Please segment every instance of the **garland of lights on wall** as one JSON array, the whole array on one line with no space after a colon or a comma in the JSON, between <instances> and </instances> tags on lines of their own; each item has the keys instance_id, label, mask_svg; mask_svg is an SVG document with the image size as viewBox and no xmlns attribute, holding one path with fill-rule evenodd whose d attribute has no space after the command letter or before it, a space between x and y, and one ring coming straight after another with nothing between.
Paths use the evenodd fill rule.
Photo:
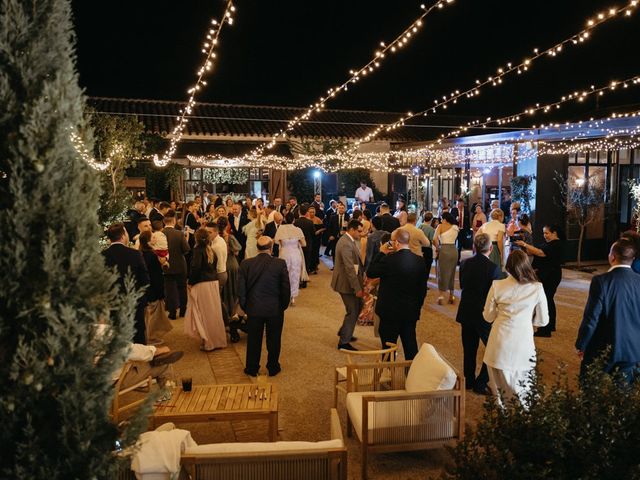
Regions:
<instances>
[{"instance_id":1,"label":"garland of lights on wall","mask_svg":"<svg viewBox=\"0 0 640 480\"><path fill-rule=\"evenodd\" d=\"M261 155L267 150L274 148L279 138L286 138L294 129L312 116L315 112L319 112L325 108L326 102L347 91L350 84L355 84L362 78L374 73L381 65L388 54L397 52L402 49L419 30L423 25L424 18L435 10L442 9L455 0L438 0L433 6L427 7L422 3L421 8L424 12L406 28L390 43L381 42L370 60L360 68L349 70L349 78L340 85L330 88L325 95L319 97L301 116L297 116L290 120L286 126L272 136L271 141L256 148L251 154Z\"/></svg>"},{"instance_id":2,"label":"garland of lights on wall","mask_svg":"<svg viewBox=\"0 0 640 480\"><path fill-rule=\"evenodd\" d=\"M239 184L245 184L249 179L249 171L245 168L203 168L202 180L207 183L220 184L218 183Z\"/></svg>"},{"instance_id":3,"label":"garland of lights on wall","mask_svg":"<svg viewBox=\"0 0 640 480\"><path fill-rule=\"evenodd\" d=\"M463 91L455 90L448 95L444 95L439 99L434 99L434 105L415 113L409 112L394 123L379 126L368 134L355 142L353 148L356 148L363 143L371 141L384 131L390 131L402 127L410 119L435 113L440 109L446 109L449 104L455 104L460 100L466 98L472 98L479 95L482 88L489 85L496 87L502 84L505 77L514 74L520 75L530 69L534 61L545 55L554 57L563 52L566 46L582 44L589 38L592 30L610 20L622 16L628 17L635 13L639 0L631 0L626 6L618 8L611 8L605 13L598 13L595 18L586 20L586 27L576 34L546 49L542 50L535 48L532 56L515 65L510 62L503 66L497 68L497 74L490 76L484 81L476 80L474 86Z\"/></svg>"},{"instance_id":4,"label":"garland of lights on wall","mask_svg":"<svg viewBox=\"0 0 640 480\"><path fill-rule=\"evenodd\" d=\"M207 85L206 76L213 69L220 34L224 25L233 25L234 20L233 15L236 10L232 0L228 0L223 15L222 19L219 23L216 19L211 19L211 23L201 50L204 55L204 60L197 72L197 78L195 84L186 92L190 95L186 105L180 112L177 123L172 131L170 138L170 144L167 150L161 157L154 156L153 161L156 166L164 167L170 162L177 149L178 143L182 140L186 126L188 122L187 118L192 112L196 104L196 95L203 87Z\"/></svg>"}]
</instances>

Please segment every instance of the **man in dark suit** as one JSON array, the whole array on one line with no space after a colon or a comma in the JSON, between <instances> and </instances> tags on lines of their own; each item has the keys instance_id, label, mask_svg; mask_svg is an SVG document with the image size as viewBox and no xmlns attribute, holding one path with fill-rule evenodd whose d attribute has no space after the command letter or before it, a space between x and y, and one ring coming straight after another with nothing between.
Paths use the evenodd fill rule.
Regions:
<instances>
[{"instance_id":1,"label":"man in dark suit","mask_svg":"<svg viewBox=\"0 0 640 480\"><path fill-rule=\"evenodd\" d=\"M263 234L264 235L269 237L273 240L274 239L278 229L281 225L283 220L283 216L278 212L274 212L273 221L266 224ZM279 245L274 242L272 249L272 256L277 257L279 256Z\"/></svg>"},{"instance_id":2,"label":"man in dark suit","mask_svg":"<svg viewBox=\"0 0 640 480\"><path fill-rule=\"evenodd\" d=\"M169 210L164 217L164 222L165 228L162 230L167 239L169 254L169 267L164 273L165 295L166 306L169 313L169 318L173 320L177 318L176 313L179 309L179 316L184 317L187 305L187 264L185 256L190 250L188 243L182 232L175 228L176 222L176 216L174 210Z\"/></svg>"},{"instance_id":3,"label":"man in dark suit","mask_svg":"<svg viewBox=\"0 0 640 480\"><path fill-rule=\"evenodd\" d=\"M132 274L135 281L135 285L137 289L149 287L150 283L150 279L148 271L141 252L135 249L129 248L129 237L123 223L118 222L111 225L107 231L107 236L110 242L110 246L103 252L105 259L105 263L108 267L112 267L116 266L118 271L121 290L125 293L125 279L128 274ZM132 343L146 344L145 320L144 311L147 302L145 294L137 301L134 324L135 331Z\"/></svg>"},{"instance_id":4,"label":"man in dark suit","mask_svg":"<svg viewBox=\"0 0 640 480\"><path fill-rule=\"evenodd\" d=\"M313 255L312 255L315 233L315 227L313 222L308 217L308 204L304 204L300 206L300 217L294 221L294 225L302 230L304 235L306 244L303 248L304 259L307 272L310 273L315 269L315 265L313 265ZM303 288L306 288L306 282L302 282Z\"/></svg>"},{"instance_id":5,"label":"man in dark suit","mask_svg":"<svg viewBox=\"0 0 640 480\"><path fill-rule=\"evenodd\" d=\"M297 198L293 195L289 197L289 214L293 216L294 220L295 219L299 218L300 214L300 206L297 202Z\"/></svg>"},{"instance_id":6,"label":"man in dark suit","mask_svg":"<svg viewBox=\"0 0 640 480\"><path fill-rule=\"evenodd\" d=\"M241 261L244 257L246 245L246 236L243 231L244 226L250 222L247 216L243 211L242 204L240 203L235 203L232 207L232 212L228 215L231 234L237 239L241 246L241 250L238 256Z\"/></svg>"},{"instance_id":7,"label":"man in dark suit","mask_svg":"<svg viewBox=\"0 0 640 480\"><path fill-rule=\"evenodd\" d=\"M165 215L170 209L170 204L164 201L159 203L157 209L152 209L149 216L149 220L152 222L157 221L163 221Z\"/></svg>"},{"instance_id":8,"label":"man in dark suit","mask_svg":"<svg viewBox=\"0 0 640 480\"><path fill-rule=\"evenodd\" d=\"M284 314L290 302L290 286L288 272L285 261L271 256L272 240L266 236L260 236L257 242L258 255L253 258L243 260L240 266L240 270L238 290L240 307L247 313L247 336L246 367L244 371L247 375L255 376L259 373L263 333L266 326L266 343L268 355L267 366L270 376L275 376L282 370L279 361Z\"/></svg>"},{"instance_id":9,"label":"man in dark suit","mask_svg":"<svg viewBox=\"0 0 640 480\"><path fill-rule=\"evenodd\" d=\"M330 248L335 260L335 247L341 236L345 233L347 224L349 223L350 217L346 210L345 205L341 202L337 202L337 211L329 219L328 227L329 243L327 248Z\"/></svg>"},{"instance_id":10,"label":"man in dark suit","mask_svg":"<svg viewBox=\"0 0 640 480\"><path fill-rule=\"evenodd\" d=\"M329 208L326 210L325 215L323 221L325 227L325 231L323 235L323 243L326 247L324 253L325 256L332 256L333 252L333 242L329 241L329 228L331 221L332 216L336 214L337 210L337 202L331 199Z\"/></svg>"},{"instance_id":11,"label":"man in dark suit","mask_svg":"<svg viewBox=\"0 0 640 480\"><path fill-rule=\"evenodd\" d=\"M592 280L588 298L575 346L578 354L582 358L581 375L584 375L586 368L603 353L606 348L610 347L609 357L605 366L605 372L619 371L631 384L640 374L640 276L631 270L631 265L637 253L632 242L626 239L620 239L611 246L609 257L611 267L607 273L594 276Z\"/></svg>"},{"instance_id":12,"label":"man in dark suit","mask_svg":"<svg viewBox=\"0 0 640 480\"><path fill-rule=\"evenodd\" d=\"M487 366L483 363L479 374L476 378L476 357L480 340L486 346L492 325L483 319L483 311L487 296L493 282L501 278L501 272L499 267L488 258L492 248L490 237L486 234L477 234L474 240L476 255L462 262L459 275L462 292L456 320L461 326L461 332L464 360L464 372L466 388L471 389L480 394L486 394L488 390L488 375Z\"/></svg>"},{"instance_id":13,"label":"man in dark suit","mask_svg":"<svg viewBox=\"0 0 640 480\"><path fill-rule=\"evenodd\" d=\"M389 205L383 202L380 206L380 222L381 228L379 229L391 233L401 226L399 220L391 215Z\"/></svg>"},{"instance_id":14,"label":"man in dark suit","mask_svg":"<svg viewBox=\"0 0 640 480\"><path fill-rule=\"evenodd\" d=\"M464 200L458 200L455 207L451 209L450 213L453 215L459 228L457 241L458 257L458 262L460 262L461 252L465 246L465 244L470 228L469 210L465 208Z\"/></svg>"},{"instance_id":15,"label":"man in dark suit","mask_svg":"<svg viewBox=\"0 0 640 480\"><path fill-rule=\"evenodd\" d=\"M322 209L321 196L320 194L316 194L314 197L314 201L309 206L314 208L316 213L315 214L320 220L324 220L325 214L324 210Z\"/></svg>"},{"instance_id":16,"label":"man in dark suit","mask_svg":"<svg viewBox=\"0 0 640 480\"><path fill-rule=\"evenodd\" d=\"M367 272L368 278L380 278L376 311L380 318L379 331L382 348L386 348L386 342L397 343L398 336L401 339L406 360L412 360L418 352L416 333L416 326L426 294L427 288L424 259L409 250L410 236L408 231L399 229L392 234L393 249L386 244L380 246L380 251L372 261Z\"/></svg>"}]
</instances>

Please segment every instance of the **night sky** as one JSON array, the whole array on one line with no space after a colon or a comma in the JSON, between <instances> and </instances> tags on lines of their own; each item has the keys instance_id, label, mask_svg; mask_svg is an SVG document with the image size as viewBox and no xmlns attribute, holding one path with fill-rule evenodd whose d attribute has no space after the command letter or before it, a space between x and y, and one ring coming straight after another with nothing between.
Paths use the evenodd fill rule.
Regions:
<instances>
[{"instance_id":1,"label":"night sky","mask_svg":"<svg viewBox=\"0 0 640 480\"><path fill-rule=\"evenodd\" d=\"M348 70L367 62L381 40L389 42L420 14L420 4L436 2L358 0L236 0L235 25L222 31L217 64L205 90L197 98L202 101L241 104L307 106L325 91L347 79ZM486 78L509 61L518 62L530 55L534 47L546 48L578 32L595 13L626 4L629 0L597 1L573 0L541 0L534 2L519 0L456 0L451 5L428 16L422 29L401 52L387 59L377 73L366 77L326 107L335 108L391 111L422 110L443 94L472 86L476 78ZM206 28L212 16L219 18L224 8L223 0L187 1L151 0L96 2L73 0L77 38L79 78L88 95L148 99L185 100L202 58L200 50ZM584 46L566 48L560 56L540 58L525 76L513 76L500 87L485 89L479 98L461 101L447 110L449 114L465 116L494 116L515 113L537 102L550 102L569 92L640 74L637 49L640 44L640 10L629 18L617 18L598 28ZM554 119L561 121L599 116L615 106L622 112L640 108L640 87L606 95L597 103L593 99L578 107L563 108ZM538 123L544 119L538 114L531 123Z\"/></svg>"}]
</instances>

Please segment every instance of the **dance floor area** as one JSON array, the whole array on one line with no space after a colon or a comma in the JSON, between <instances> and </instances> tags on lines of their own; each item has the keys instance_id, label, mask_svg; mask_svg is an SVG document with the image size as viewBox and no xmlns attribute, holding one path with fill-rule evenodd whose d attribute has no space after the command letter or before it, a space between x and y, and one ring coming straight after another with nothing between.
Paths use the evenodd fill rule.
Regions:
<instances>
[{"instance_id":1,"label":"dance floor area","mask_svg":"<svg viewBox=\"0 0 640 480\"><path fill-rule=\"evenodd\" d=\"M277 385L280 394L279 417L279 440L319 441L329 439L329 412L333 402L334 367L345 364L344 355L337 350L338 337L336 333L342 321L344 310L339 295L330 289L331 272L328 265L322 264L318 275L312 276L307 289L301 290L296 305L286 310L281 359L282 373L268 380ZM562 363L573 381L578 372L579 363L574 344L587 296L591 275L564 269L562 282L556 296L558 311L558 329L552 338L535 338L541 362L541 367L547 382L553 381L552 373ZM248 377L243 372L247 338L242 333L240 342L210 353L200 352L198 341L186 337L183 331L183 320L173 321L174 328L165 338L166 344L174 350L184 350L185 356L173 367L177 381L184 375L193 377L194 384L256 382L255 378ZM417 331L419 344L428 341L461 372L463 358L459 325L455 321L457 305L436 305L437 293L433 267L429 290ZM370 455L369 462L369 478L404 479L438 477L451 461L448 450L441 449L427 451ZM241 421L239 422L184 425L198 443L245 441L267 441L268 430L265 422ZM339 399L338 409L349 454L349 478L359 478L360 452L358 439L345 437L346 413L343 397ZM484 397L468 391L466 397L466 423L469 430L481 416ZM374 349L380 346L371 326L357 326L355 334L359 340L353 344L360 349ZM263 349L262 366L266 361L266 351ZM478 358L484 353L481 346Z\"/></svg>"}]
</instances>

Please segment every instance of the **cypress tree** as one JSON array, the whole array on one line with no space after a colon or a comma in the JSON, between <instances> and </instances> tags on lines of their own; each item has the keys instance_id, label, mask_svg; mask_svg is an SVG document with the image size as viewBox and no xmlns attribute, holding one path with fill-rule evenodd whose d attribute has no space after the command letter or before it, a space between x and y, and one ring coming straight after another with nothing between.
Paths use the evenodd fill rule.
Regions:
<instances>
[{"instance_id":1,"label":"cypress tree","mask_svg":"<svg viewBox=\"0 0 640 480\"><path fill-rule=\"evenodd\" d=\"M106 269L98 244L100 234L97 218L99 190L98 174L77 154L69 133L86 131L83 118L84 99L77 80L70 1L64 0L0 0L0 417L0 478L73 479L112 478L119 461L113 453L118 437L126 445L137 435L134 426L124 433L111 423L108 413L113 391L111 376L124 359L128 342L132 337L136 293L121 294L115 286L115 273ZM107 335L96 335L96 324L101 322L110 327Z\"/></svg>"}]
</instances>

